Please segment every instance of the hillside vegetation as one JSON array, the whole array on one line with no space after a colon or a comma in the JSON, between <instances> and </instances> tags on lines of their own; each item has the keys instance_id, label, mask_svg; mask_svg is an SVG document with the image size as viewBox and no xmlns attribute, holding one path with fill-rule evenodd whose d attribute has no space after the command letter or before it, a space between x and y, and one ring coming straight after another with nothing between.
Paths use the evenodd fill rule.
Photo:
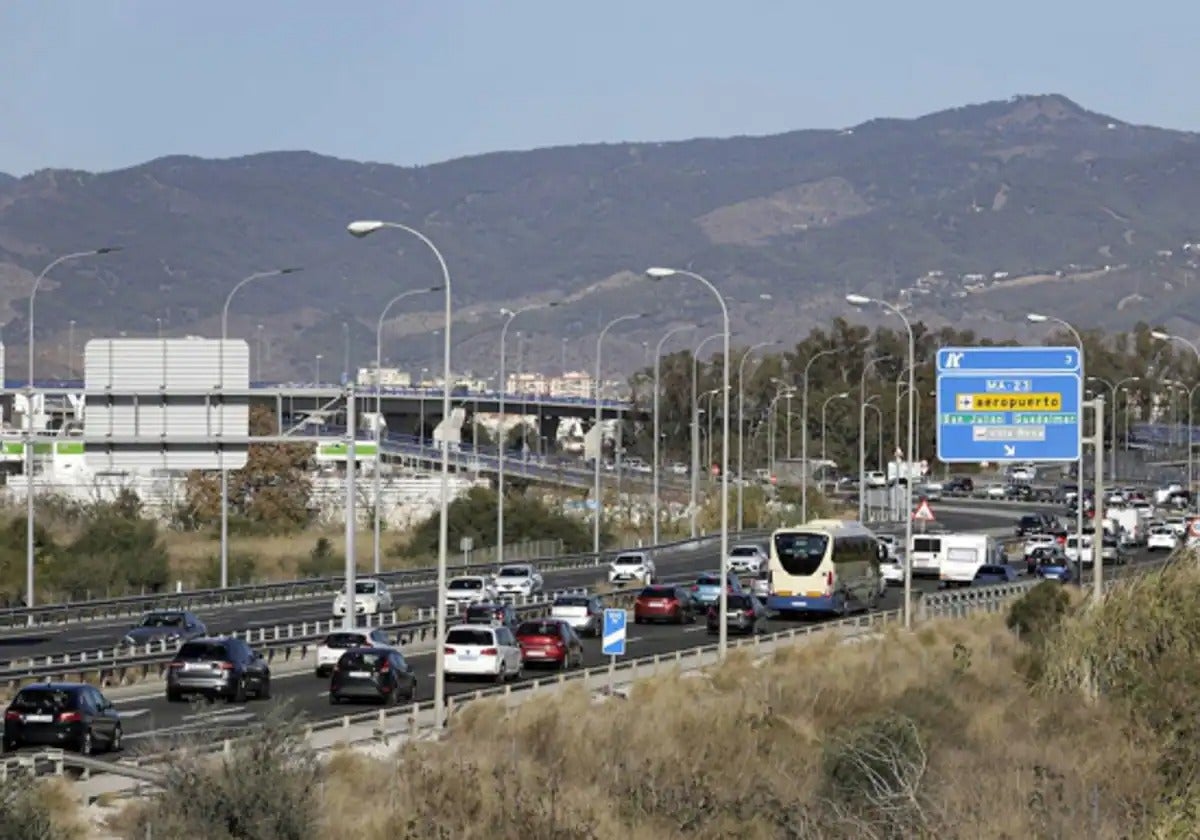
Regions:
<instances>
[{"instance_id":1,"label":"hillside vegetation","mask_svg":"<svg viewBox=\"0 0 1200 840\"><path fill-rule=\"evenodd\" d=\"M637 683L630 697L598 703L577 689L505 713L497 703L473 703L453 723L444 743L408 745L387 761L340 752L322 767L297 743L295 730L279 720L216 768L180 759L165 793L127 808L113 825L124 837L289 838L524 838L528 840L781 838L1158 838L1191 838L1200 815L1196 727L1200 678L1193 661L1200 637L1199 572L1191 559L1145 578L1122 583L1095 610L1055 583L1041 584L1007 615L932 622L907 635L891 630L883 638L838 646L830 640L781 650L760 663L741 651L702 677Z\"/></svg>"}]
</instances>

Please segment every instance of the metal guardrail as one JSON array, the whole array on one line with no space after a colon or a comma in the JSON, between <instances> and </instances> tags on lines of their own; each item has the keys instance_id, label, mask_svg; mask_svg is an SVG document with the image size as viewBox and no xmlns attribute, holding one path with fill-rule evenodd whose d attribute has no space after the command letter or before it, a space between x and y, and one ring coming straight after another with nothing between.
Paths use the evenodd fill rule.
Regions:
<instances>
[{"instance_id":1,"label":"metal guardrail","mask_svg":"<svg viewBox=\"0 0 1200 840\"><path fill-rule=\"evenodd\" d=\"M340 575L233 587L131 596L109 599L0 610L0 629L19 629L125 618L156 609L188 609L294 600L336 595L339 584L344 580ZM658 553L686 546L697 541L689 538L644 548L606 551L597 556L589 552L564 556L529 559L510 558L511 562L532 562L542 573L599 566L623 550L640 550ZM436 581L437 568L422 568L381 573L378 577L394 589L399 589L433 585ZM453 574L478 574L488 572L495 568L496 563L453 565ZM738 535L741 540L766 532L748 531ZM719 538L712 535L698 539L711 542Z\"/></svg>"},{"instance_id":2,"label":"metal guardrail","mask_svg":"<svg viewBox=\"0 0 1200 840\"><path fill-rule=\"evenodd\" d=\"M664 668L673 671L698 669L719 649L713 644L656 654L571 672L560 672L547 679L481 689L466 695L452 695L447 698L448 717L472 701L559 689L569 683L581 683L585 689L598 680L607 688L619 677L627 682L661 673ZM431 725L421 725L421 715L431 715L434 709L431 700L407 706L324 719L305 726L305 737L311 740L315 733L341 729L347 736L321 749L327 750L403 736L413 737ZM920 622L935 618L954 618L978 612L994 612L1042 581L1033 580L1012 584L927 594L919 601L917 617ZM757 649L771 643L790 642L844 629L877 629L901 622L901 610L891 610L795 627L765 635L729 639L730 648L752 647ZM57 750L47 750L15 757L9 761L33 764L36 760L49 761L59 775L65 767L77 767L89 772L109 772L148 782L145 767L165 764L177 755L174 750L111 763L90 759ZM1123 568L1122 578L1163 568L1173 557ZM202 753L231 752L237 738L225 738L196 748ZM374 724L366 735L353 736L351 727ZM1106 590L1116 585L1117 579L1107 580ZM0 762L0 774L5 773L5 764Z\"/></svg>"},{"instance_id":3,"label":"metal guardrail","mask_svg":"<svg viewBox=\"0 0 1200 840\"><path fill-rule=\"evenodd\" d=\"M26 681L43 681L97 673L101 680L115 679L121 682L133 672L141 678L160 675L175 656L179 643L162 642L136 649L115 649L25 660L25 665L13 665L0 671L0 686L16 687ZM328 619L234 632L223 635L241 639L263 653L269 664L303 657L330 633L342 630L342 619ZM436 631L436 607L421 609L417 620L399 620L398 611L367 617L361 629L381 629L395 635L398 644L407 645L430 639ZM527 598L512 604L522 618L535 618L547 614L555 598L564 594L576 594L586 590L575 588ZM643 587L639 586L615 590L600 597L615 604L622 604ZM448 611L447 618L451 619L464 613L455 608Z\"/></svg>"}]
</instances>

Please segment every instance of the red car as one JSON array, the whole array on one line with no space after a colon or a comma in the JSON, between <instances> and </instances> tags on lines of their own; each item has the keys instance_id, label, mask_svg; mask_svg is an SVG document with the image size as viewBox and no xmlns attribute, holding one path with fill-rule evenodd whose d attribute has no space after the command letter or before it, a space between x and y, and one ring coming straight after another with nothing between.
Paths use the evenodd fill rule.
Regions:
<instances>
[{"instance_id":1,"label":"red car","mask_svg":"<svg viewBox=\"0 0 1200 840\"><path fill-rule=\"evenodd\" d=\"M635 599L634 613L635 623L639 624L651 621L658 621L680 623L693 623L696 619L696 606L689 592L683 588L669 585L654 585L645 587Z\"/></svg>"},{"instance_id":2,"label":"red car","mask_svg":"<svg viewBox=\"0 0 1200 840\"><path fill-rule=\"evenodd\" d=\"M578 635L567 621L559 619L540 619L522 622L516 629L515 636L526 666L541 664L552 665L563 670L584 665L584 655L582 643Z\"/></svg>"}]
</instances>

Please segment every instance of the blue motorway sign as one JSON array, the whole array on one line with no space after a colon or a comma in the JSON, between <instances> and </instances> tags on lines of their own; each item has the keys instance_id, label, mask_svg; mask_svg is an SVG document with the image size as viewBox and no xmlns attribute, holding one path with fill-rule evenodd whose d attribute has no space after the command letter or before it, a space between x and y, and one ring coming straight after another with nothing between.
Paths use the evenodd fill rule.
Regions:
<instances>
[{"instance_id":1,"label":"blue motorway sign","mask_svg":"<svg viewBox=\"0 0 1200 840\"><path fill-rule=\"evenodd\" d=\"M937 458L944 463L1013 462L1065 462L1079 459L1082 448L1082 364L1077 347L968 347L939 349L937 356Z\"/></svg>"},{"instance_id":2,"label":"blue motorway sign","mask_svg":"<svg viewBox=\"0 0 1200 840\"><path fill-rule=\"evenodd\" d=\"M625 655L627 618L626 609L604 609L603 623L602 654L609 656L621 656Z\"/></svg>"}]
</instances>

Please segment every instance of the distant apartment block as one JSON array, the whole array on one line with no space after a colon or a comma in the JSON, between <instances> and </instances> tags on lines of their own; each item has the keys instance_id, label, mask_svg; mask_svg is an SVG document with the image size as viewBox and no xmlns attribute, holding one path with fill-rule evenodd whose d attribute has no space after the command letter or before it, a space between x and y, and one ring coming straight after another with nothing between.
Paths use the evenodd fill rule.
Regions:
<instances>
[{"instance_id":1,"label":"distant apartment block","mask_svg":"<svg viewBox=\"0 0 1200 840\"><path fill-rule=\"evenodd\" d=\"M396 368L382 367L379 370L379 380L382 387L412 387L412 378L409 373ZM375 386L375 367L371 366L358 369L356 376L356 384L365 387Z\"/></svg>"}]
</instances>

